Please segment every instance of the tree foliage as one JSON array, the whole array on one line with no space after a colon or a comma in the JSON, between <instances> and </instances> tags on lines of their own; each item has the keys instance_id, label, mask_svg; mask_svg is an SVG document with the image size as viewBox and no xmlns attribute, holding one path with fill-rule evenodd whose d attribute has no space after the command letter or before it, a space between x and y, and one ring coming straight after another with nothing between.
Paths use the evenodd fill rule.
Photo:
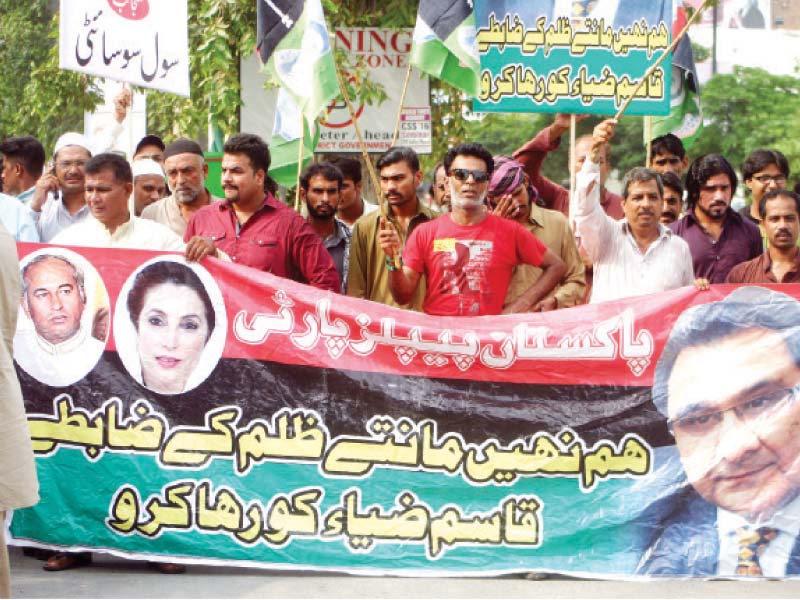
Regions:
<instances>
[{"instance_id":1,"label":"tree foliage","mask_svg":"<svg viewBox=\"0 0 800 600\"><path fill-rule=\"evenodd\" d=\"M91 79L74 72L59 70L58 65L58 21L53 0L0 0L0 65L5 76L0 79L0 139L13 135L34 134L50 149L58 135L69 130L83 130L83 111L93 109L101 99Z\"/></svg>"},{"instance_id":2,"label":"tree foliage","mask_svg":"<svg viewBox=\"0 0 800 600\"><path fill-rule=\"evenodd\" d=\"M779 150L786 155L795 174L800 171L800 141L796 134L800 127L800 80L796 77L774 75L762 69L735 67L733 74L715 75L701 91L701 95L706 126L692 149L692 154L697 155L714 152L723 154L736 168L740 167L747 155L758 148L770 148Z\"/></svg>"},{"instance_id":3,"label":"tree foliage","mask_svg":"<svg viewBox=\"0 0 800 600\"><path fill-rule=\"evenodd\" d=\"M83 112L94 108L101 100L92 78L58 68L57 36L58 22L56 0L0 0L0 65L5 76L0 81L0 138L25 133L36 135L49 147L61 132L82 128ZM238 67L242 56L253 52L255 45L255 2L251 0L188 0L191 94L190 100L170 94L148 91L148 130L170 138L180 134L203 140L211 120L225 137L239 130L240 88ZM759 147L778 148L789 157L794 172L800 171L800 140L793 133L800 125L800 79L774 75L759 69L737 68L733 74L715 76L701 91L707 126L691 150L691 155L720 151L738 167L748 153ZM456 142L464 140L483 142L494 153L510 154L552 120L548 114L489 114L480 116L470 113L471 102L456 89L432 79L433 154L422 161L427 170ZM322 0L330 27L414 27L418 3L395 0ZM623 117L613 142L613 160L620 173L645 162L641 118ZM335 53L340 68L357 75L358 85L348 83L348 95L359 102L376 103L385 100L385 90L370 81L367 67L348 63L344 52ZM544 175L561 182L567 175L567 142L544 163ZM580 123L578 135L589 133L599 119L593 118Z\"/></svg>"}]
</instances>

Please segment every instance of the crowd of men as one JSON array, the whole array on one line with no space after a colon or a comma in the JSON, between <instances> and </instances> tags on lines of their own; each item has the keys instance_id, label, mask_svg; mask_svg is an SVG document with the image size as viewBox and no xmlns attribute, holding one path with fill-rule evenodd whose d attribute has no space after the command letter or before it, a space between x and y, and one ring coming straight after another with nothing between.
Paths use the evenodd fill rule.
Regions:
<instances>
[{"instance_id":1,"label":"crowd of men","mask_svg":"<svg viewBox=\"0 0 800 600\"><path fill-rule=\"evenodd\" d=\"M740 169L753 201L737 212L730 207L739 180L734 168L722 155L710 154L689 161L681 140L670 134L653 140L647 167L638 167L623 176L621 196L608 190L615 121L603 121L590 134L577 139L571 158L575 175L574 192L542 176L542 164L569 128L570 115L557 115L553 122L511 156L493 156L479 143L456 144L433 170L428 194L419 194L423 177L417 154L410 148L392 147L377 160L381 199L362 196L362 163L352 156L337 156L311 164L297 182L305 209L301 215L274 197L275 186L268 176L270 157L268 145L256 135L236 134L224 144L221 181L224 198L217 198L204 186L209 169L199 143L182 137L166 144L154 134L142 138L129 161L115 153L93 151L91 140L74 132L59 137L49 162L41 143L29 135L0 141L3 170L0 220L16 240L61 244L182 251L190 261L211 255L330 291L430 314L464 316L550 310L656 292L692 284L704 289L709 283L777 283L798 281L798 196L788 188L789 164L777 149L755 149Z\"/></svg>"},{"instance_id":2,"label":"crowd of men","mask_svg":"<svg viewBox=\"0 0 800 600\"><path fill-rule=\"evenodd\" d=\"M800 197L788 188L788 160L776 149L756 149L740 168L753 202L737 213L730 205L739 181L734 167L722 155L710 154L689 161L680 139L670 134L653 140L648 165L623 174L621 196L607 189L616 121L602 121L590 135L579 138L570 157L576 174L573 192L543 176L541 166L569 128L570 115L557 115L553 123L510 156L494 156L480 143L459 143L433 169L429 194L420 194L423 177L416 151L406 147L391 147L376 162L381 198L365 199L362 194L362 163L356 158L342 155L311 164L299 177L298 186L306 210L300 214L275 197L276 186L269 177L270 147L257 135L239 133L225 141L221 163L222 198L215 197L205 185L209 168L199 143L182 137L167 144L152 134L140 140L130 160L112 152L96 152L90 139L73 132L60 136L49 159L41 143L31 136L11 137L0 142L1 169L0 222L16 241L181 252L192 262L212 256L332 292L433 315L476 316L560 310L588 302L608 301L693 285L703 290L713 283L800 283ZM44 565L50 571L86 564L89 556L61 553ZM181 572L181 565L158 564L163 573Z\"/></svg>"}]
</instances>

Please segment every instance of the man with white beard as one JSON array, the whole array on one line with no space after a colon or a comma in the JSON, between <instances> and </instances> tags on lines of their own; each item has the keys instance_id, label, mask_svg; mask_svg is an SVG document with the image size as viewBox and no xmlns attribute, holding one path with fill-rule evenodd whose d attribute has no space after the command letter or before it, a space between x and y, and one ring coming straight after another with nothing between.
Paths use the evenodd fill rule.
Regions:
<instances>
[{"instance_id":1,"label":"man with white beard","mask_svg":"<svg viewBox=\"0 0 800 600\"><path fill-rule=\"evenodd\" d=\"M424 313L451 316L473 316L514 313L537 310L537 306L560 280L566 268L562 260L519 223L490 214L483 203L494 167L494 161L490 152L479 144L465 142L449 150L444 160L451 197L451 212L417 227L409 236L398 262L394 259L400 252L400 239L390 225L384 223L378 236L381 247L386 254L389 271L389 288L396 302L404 303L414 294L422 276L426 278ZM543 269L542 276L513 303L503 306L514 267L520 264L530 264Z\"/></svg>"}]
</instances>

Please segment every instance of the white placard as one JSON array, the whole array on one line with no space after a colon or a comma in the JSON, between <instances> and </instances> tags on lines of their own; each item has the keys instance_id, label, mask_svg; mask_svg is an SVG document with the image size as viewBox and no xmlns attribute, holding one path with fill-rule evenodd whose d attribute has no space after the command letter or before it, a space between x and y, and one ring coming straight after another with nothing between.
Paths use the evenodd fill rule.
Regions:
<instances>
[{"instance_id":1,"label":"white placard","mask_svg":"<svg viewBox=\"0 0 800 600\"><path fill-rule=\"evenodd\" d=\"M136 85L170 92L187 97L190 95L187 17L187 0L60 0L59 58L61 68L126 82Z\"/></svg>"},{"instance_id":2,"label":"white placard","mask_svg":"<svg viewBox=\"0 0 800 600\"><path fill-rule=\"evenodd\" d=\"M432 151L432 142L431 109L429 105L425 107L404 107L401 113L399 134L397 144L411 147L419 154L430 154Z\"/></svg>"}]
</instances>

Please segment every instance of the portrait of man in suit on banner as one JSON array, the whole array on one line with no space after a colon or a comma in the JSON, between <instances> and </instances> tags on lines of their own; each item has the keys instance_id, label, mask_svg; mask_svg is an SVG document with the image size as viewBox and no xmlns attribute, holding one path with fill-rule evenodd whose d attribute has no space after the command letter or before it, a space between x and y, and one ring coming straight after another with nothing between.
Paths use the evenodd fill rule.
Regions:
<instances>
[{"instance_id":1,"label":"portrait of man in suit on banner","mask_svg":"<svg viewBox=\"0 0 800 600\"><path fill-rule=\"evenodd\" d=\"M637 572L644 574L765 577L781 577L800 573L800 407L800 302L788 295L759 287L742 287L721 301L695 306L685 311L677 320L657 366L653 387L653 402L667 419L687 481L668 515L655 531Z\"/></svg>"}]
</instances>

